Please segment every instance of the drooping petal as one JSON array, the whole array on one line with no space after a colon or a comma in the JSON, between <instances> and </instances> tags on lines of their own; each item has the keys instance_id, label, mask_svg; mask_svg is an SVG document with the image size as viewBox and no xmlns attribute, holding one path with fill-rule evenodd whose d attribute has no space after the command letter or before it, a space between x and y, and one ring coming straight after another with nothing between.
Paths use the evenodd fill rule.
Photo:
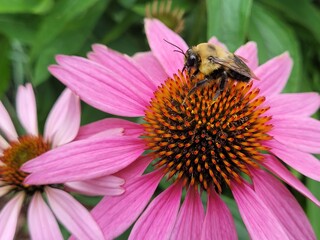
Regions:
<instances>
[{"instance_id":1,"label":"drooping petal","mask_svg":"<svg viewBox=\"0 0 320 240\"><path fill-rule=\"evenodd\" d=\"M265 104L271 107L267 112L268 115L274 116L278 116L291 115L303 117L311 116L313 114L319 109L320 105L320 95L317 93L283 93L278 95L274 95L266 100Z\"/></svg>"},{"instance_id":2,"label":"drooping petal","mask_svg":"<svg viewBox=\"0 0 320 240\"><path fill-rule=\"evenodd\" d=\"M284 145L278 141L272 140L269 141L264 144L272 148L270 151L279 158L290 166L306 176L315 180L320 181L320 161L315 157L311 154L303 152L302 152L291 147L290 148Z\"/></svg>"},{"instance_id":3,"label":"drooping petal","mask_svg":"<svg viewBox=\"0 0 320 240\"><path fill-rule=\"evenodd\" d=\"M275 127L268 133L272 136L279 142L286 146L289 149L293 148L301 151L313 153L320 153L320 121L315 119L310 118L306 118L290 117L292 118L284 117L277 117L273 116L272 120L270 121ZM303 162L303 158L299 161Z\"/></svg>"},{"instance_id":4,"label":"drooping petal","mask_svg":"<svg viewBox=\"0 0 320 240\"><path fill-rule=\"evenodd\" d=\"M32 198L28 210L28 225L30 233L32 239L37 239L56 240L63 239L62 235L57 222L54 216L49 208L42 198L41 194L37 191Z\"/></svg>"},{"instance_id":5,"label":"drooping petal","mask_svg":"<svg viewBox=\"0 0 320 240\"><path fill-rule=\"evenodd\" d=\"M260 94L265 96L269 96L279 94L283 89L286 84L292 69L293 62L288 53L284 53L274 58L259 66L254 72L256 76L261 80L257 81L254 81L253 84L254 87L258 87L260 90Z\"/></svg>"},{"instance_id":6,"label":"drooping petal","mask_svg":"<svg viewBox=\"0 0 320 240\"><path fill-rule=\"evenodd\" d=\"M19 215L25 195L24 192L19 192L16 196L11 199L3 208L0 213L0 239L3 240L12 240L14 237L16 230L17 223Z\"/></svg>"},{"instance_id":7,"label":"drooping petal","mask_svg":"<svg viewBox=\"0 0 320 240\"><path fill-rule=\"evenodd\" d=\"M2 153L2 151L10 146L8 142L0 135L0 153Z\"/></svg>"},{"instance_id":8,"label":"drooping petal","mask_svg":"<svg viewBox=\"0 0 320 240\"><path fill-rule=\"evenodd\" d=\"M286 232L283 228L281 224L271 211L267 207L257 195L253 190L253 189L246 184L245 183L239 184L235 182L232 182L232 192L237 203L239 210L241 216L243 220L250 235L251 239L256 240L267 240L271 239L276 240L289 240Z\"/></svg>"},{"instance_id":9,"label":"drooping petal","mask_svg":"<svg viewBox=\"0 0 320 240\"><path fill-rule=\"evenodd\" d=\"M45 153L23 165L21 169L26 172L32 172L25 180L26 183L39 185L77 181L100 177L106 175L112 174L124 168L134 161L137 157L141 155L144 150L145 145L144 140L130 137L115 137L105 138L95 138L76 141L62 146Z\"/></svg>"},{"instance_id":10,"label":"drooping petal","mask_svg":"<svg viewBox=\"0 0 320 240\"><path fill-rule=\"evenodd\" d=\"M25 87L21 85L18 88L16 99L16 103L17 115L22 126L23 126L27 133L37 136L38 134L38 129L37 112L35 96L31 84L26 84L26 86Z\"/></svg>"},{"instance_id":11,"label":"drooping petal","mask_svg":"<svg viewBox=\"0 0 320 240\"><path fill-rule=\"evenodd\" d=\"M315 240L316 238L310 223L303 210L297 201L294 197L285 186L284 186L276 179L269 174L262 170L254 169L253 168L249 170L251 171L254 188L256 193L264 203L268 209L272 211L279 221L285 228L290 239L297 239L295 240L306 239Z\"/></svg>"},{"instance_id":12,"label":"drooping petal","mask_svg":"<svg viewBox=\"0 0 320 240\"><path fill-rule=\"evenodd\" d=\"M50 112L45 125L44 135L45 139L51 143L53 148L64 144L69 142L73 140L77 134L80 126L80 120L81 116L80 109L80 101L78 97L72 93L69 89L65 89L55 104Z\"/></svg>"},{"instance_id":13,"label":"drooping petal","mask_svg":"<svg viewBox=\"0 0 320 240\"><path fill-rule=\"evenodd\" d=\"M245 62L248 67L253 71L254 70L258 67L258 61L257 48L257 44L254 42L248 42L235 51L235 54L240 56L246 60Z\"/></svg>"},{"instance_id":14,"label":"drooping petal","mask_svg":"<svg viewBox=\"0 0 320 240\"><path fill-rule=\"evenodd\" d=\"M0 100L0 120L1 118L0 125L0 129L10 142L11 141L15 141L18 139L18 135L10 117L10 116L4 106Z\"/></svg>"},{"instance_id":15,"label":"drooping petal","mask_svg":"<svg viewBox=\"0 0 320 240\"><path fill-rule=\"evenodd\" d=\"M1 197L7 194L13 187L12 185L2 185L2 183L0 183L0 197Z\"/></svg>"},{"instance_id":16,"label":"drooping petal","mask_svg":"<svg viewBox=\"0 0 320 240\"><path fill-rule=\"evenodd\" d=\"M100 134L103 132L110 133L108 134L112 135L116 134L119 130L119 129L123 129L123 135L137 137L141 136L144 130L142 126L136 123L121 119L115 118L108 118L91 123L90 123L81 127L76 138L76 140L84 139L90 137L94 135ZM114 132L110 131L110 130L114 129L115 131Z\"/></svg>"},{"instance_id":17,"label":"drooping petal","mask_svg":"<svg viewBox=\"0 0 320 240\"><path fill-rule=\"evenodd\" d=\"M231 215L230 211L227 206L217 194L216 194L214 190L208 195L207 210L203 225L201 237L202 240L219 239L232 240L237 239L237 234L232 215Z\"/></svg>"},{"instance_id":18,"label":"drooping petal","mask_svg":"<svg viewBox=\"0 0 320 240\"><path fill-rule=\"evenodd\" d=\"M125 191L123 187L121 187L125 182L123 179L115 176L109 175L101 177L92 179L84 181L72 182L65 183L65 186L67 186L69 190L77 192L85 195L92 196L114 196L122 194Z\"/></svg>"},{"instance_id":19,"label":"drooping petal","mask_svg":"<svg viewBox=\"0 0 320 240\"><path fill-rule=\"evenodd\" d=\"M134 226L129 237L130 240L137 239L169 239L176 220L179 208L181 196L182 188L181 184L178 183L171 186L163 192L156 197L149 205L137 221Z\"/></svg>"},{"instance_id":20,"label":"drooping petal","mask_svg":"<svg viewBox=\"0 0 320 240\"><path fill-rule=\"evenodd\" d=\"M60 56L55 57L60 66L50 66L49 69L51 73L76 93L84 101L90 105L98 109L112 114L131 117L138 117L144 115L145 106L146 106L153 93L152 91L148 92L144 92L137 83L130 85L132 76L128 76L124 79L116 73L112 72L100 64L90 60L78 57Z\"/></svg>"},{"instance_id":21,"label":"drooping petal","mask_svg":"<svg viewBox=\"0 0 320 240\"><path fill-rule=\"evenodd\" d=\"M173 75L178 73L178 70L183 68L184 64L184 57L182 53L173 52L175 50L180 50L166 42L167 41L177 46L182 49L183 54L188 49L187 45L181 37L177 34L164 25L163 23L156 19L145 19L145 30L149 45L151 49L153 54L161 64L166 72L168 76L172 77Z\"/></svg>"},{"instance_id":22,"label":"drooping petal","mask_svg":"<svg viewBox=\"0 0 320 240\"><path fill-rule=\"evenodd\" d=\"M164 82L168 77L167 73L165 71L162 66L156 58L152 53L153 52L141 52L134 55L133 54L133 59L146 73L149 77L151 81L153 81L155 86L160 86L160 84Z\"/></svg>"},{"instance_id":23,"label":"drooping petal","mask_svg":"<svg viewBox=\"0 0 320 240\"><path fill-rule=\"evenodd\" d=\"M202 225L204 218L204 212L203 205L201 200L200 195L197 190L196 190L191 186L188 191L185 199L180 209L178 217L171 236L171 239L184 240L190 240L199 238L201 235Z\"/></svg>"},{"instance_id":24,"label":"drooping petal","mask_svg":"<svg viewBox=\"0 0 320 240\"><path fill-rule=\"evenodd\" d=\"M122 201L121 198L108 197L104 197L95 208L91 212L93 216L97 221L99 225L103 231L106 239L113 239L125 231L135 220L144 208L152 194L152 188L154 193L154 191L162 177L162 173L160 171L157 173L146 175L146 178L142 177L141 180L135 178L139 177L142 174L153 159L148 155L137 158L137 160L124 169L115 174L120 177L128 180L124 186L125 189L136 181L140 181L137 186L143 185L143 191L146 186L140 183L145 183L150 185L150 182L146 183L153 178L159 178L150 189L150 197L145 195L142 203L138 198L139 196L143 197L138 193L138 197L132 196L132 199L137 200L137 204L142 204L140 207L136 205L129 205L135 208L142 209L140 210L134 210L133 214L129 213L129 215L121 215L122 213L126 213L128 205L125 198L122 203L117 204ZM124 212L122 210L121 204L124 204L126 207ZM75 240L74 235L68 240ZM123 198L128 197L124 192ZM118 210L116 210L116 206L120 206ZM106 218L109 216L110 214L111 218ZM133 186L132 189L136 189ZM111 226L110 224L116 224ZM112 229L113 231L108 230Z\"/></svg>"},{"instance_id":25,"label":"drooping petal","mask_svg":"<svg viewBox=\"0 0 320 240\"><path fill-rule=\"evenodd\" d=\"M50 187L46 187L45 190L48 198L48 202L51 208L55 215L59 220L76 238L81 239L104 239L103 233L99 227L85 207L84 207L69 194L61 190L52 188Z\"/></svg>"},{"instance_id":26,"label":"drooping petal","mask_svg":"<svg viewBox=\"0 0 320 240\"><path fill-rule=\"evenodd\" d=\"M103 198L95 208L91 212L95 220L96 220L103 231L106 239L114 239L121 234L132 225L132 223L136 220L150 200L163 175L162 171L156 171L149 174L133 179L127 181L124 186L126 190L121 196L107 197Z\"/></svg>"},{"instance_id":27,"label":"drooping petal","mask_svg":"<svg viewBox=\"0 0 320 240\"><path fill-rule=\"evenodd\" d=\"M130 57L126 55L113 50L103 45L99 44L94 44L92 47L93 51L88 54L89 59L99 63L112 72L117 74L121 77L117 81L125 81L122 79L126 79L126 83L131 87L137 86L136 89L140 91L142 95L146 94L148 96L155 90L157 85L153 84L153 81L151 81L139 65L135 63L135 61Z\"/></svg>"},{"instance_id":28,"label":"drooping petal","mask_svg":"<svg viewBox=\"0 0 320 240\"><path fill-rule=\"evenodd\" d=\"M224 48L222 49L228 50L228 49L225 44L224 44L217 39L217 38L213 36L214 37L211 37L208 41L208 43L215 45L219 45L217 46Z\"/></svg>"},{"instance_id":29,"label":"drooping petal","mask_svg":"<svg viewBox=\"0 0 320 240\"><path fill-rule=\"evenodd\" d=\"M301 193L307 197L320 207L320 203L312 193L286 168L273 156L269 155L265 155L265 159L262 163L265 167L275 174L284 181Z\"/></svg>"}]
</instances>

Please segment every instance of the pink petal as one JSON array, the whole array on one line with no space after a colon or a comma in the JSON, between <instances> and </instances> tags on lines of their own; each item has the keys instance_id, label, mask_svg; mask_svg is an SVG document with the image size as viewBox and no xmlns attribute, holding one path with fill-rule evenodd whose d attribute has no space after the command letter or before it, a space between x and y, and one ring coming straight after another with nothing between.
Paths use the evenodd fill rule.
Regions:
<instances>
[{"instance_id":1,"label":"pink petal","mask_svg":"<svg viewBox=\"0 0 320 240\"><path fill-rule=\"evenodd\" d=\"M79 136L79 139L78 136L75 139L75 141L91 138L91 139L94 138L112 137L115 136L113 137L119 136L117 137L124 136L124 131L126 131L122 128L112 128L110 129L102 130L91 135L88 134L88 135Z\"/></svg>"},{"instance_id":2,"label":"pink petal","mask_svg":"<svg viewBox=\"0 0 320 240\"><path fill-rule=\"evenodd\" d=\"M248 67L252 70L255 70L258 66L258 59L257 48L257 44L254 42L249 42L247 43L236 50L235 53L236 55L240 56L246 60L245 62Z\"/></svg>"},{"instance_id":3,"label":"pink petal","mask_svg":"<svg viewBox=\"0 0 320 240\"><path fill-rule=\"evenodd\" d=\"M171 236L171 239L175 239L188 240L197 239L201 235L202 225L204 217L204 212L203 205L201 200L200 195L193 187L190 187L188 191L185 199L180 209L178 217Z\"/></svg>"},{"instance_id":4,"label":"pink petal","mask_svg":"<svg viewBox=\"0 0 320 240\"><path fill-rule=\"evenodd\" d=\"M121 187L125 182L123 179L115 176L109 175L101 177L92 179L84 181L72 182L65 183L65 186L67 186L68 190L74 191L85 195L92 196L100 196L104 195L109 196L114 196L122 194L125 190Z\"/></svg>"},{"instance_id":5,"label":"pink petal","mask_svg":"<svg viewBox=\"0 0 320 240\"><path fill-rule=\"evenodd\" d=\"M120 235L128 228L129 228L145 208L151 198L163 175L162 171L156 171L149 174L133 179L127 181L124 186L126 190L121 196L107 197L103 198L97 206L91 212L95 220L96 220L103 231L106 239L113 239Z\"/></svg>"},{"instance_id":6,"label":"pink petal","mask_svg":"<svg viewBox=\"0 0 320 240\"><path fill-rule=\"evenodd\" d=\"M264 144L272 148L270 151L278 157L283 161L298 171L306 176L315 180L320 181L320 161L312 155L308 153L302 152L290 147L290 148L284 145L279 142L274 140L269 141Z\"/></svg>"},{"instance_id":7,"label":"pink petal","mask_svg":"<svg viewBox=\"0 0 320 240\"><path fill-rule=\"evenodd\" d=\"M137 64L135 62L132 58L128 56L115 51L103 45L99 44L95 44L92 46L93 52L88 54L88 58L102 65L109 70L114 73L119 75L120 77L119 81L125 81L122 79L125 79L127 85L132 86L130 87L138 86L137 90L148 95L148 96L156 89L157 85L155 85L153 81L150 80L141 67Z\"/></svg>"},{"instance_id":8,"label":"pink petal","mask_svg":"<svg viewBox=\"0 0 320 240\"><path fill-rule=\"evenodd\" d=\"M320 121L311 118L285 117L273 117L271 122L275 127L268 133L275 138L274 139L278 141L287 147L306 152L315 153L320 153Z\"/></svg>"},{"instance_id":9,"label":"pink petal","mask_svg":"<svg viewBox=\"0 0 320 240\"><path fill-rule=\"evenodd\" d=\"M138 84L130 84L132 76L128 76L124 79L117 74L97 63L83 58L77 57L57 56L56 59L61 66L53 66L49 67L50 72L71 89L84 101L100 110L113 114L118 115L135 117L144 115L145 106L147 106L149 100L153 95L151 88L148 93Z\"/></svg>"},{"instance_id":10,"label":"pink petal","mask_svg":"<svg viewBox=\"0 0 320 240\"><path fill-rule=\"evenodd\" d=\"M138 139L130 137L115 137L107 138L105 137L96 139L96 138L77 141L67 144L46 153L23 165L21 169L26 172L33 172L25 179L25 183L41 185L47 184L68 182L75 181L80 181L112 174L124 168L134 161L137 157L141 155L144 150L145 143L142 139Z\"/></svg>"},{"instance_id":11,"label":"pink petal","mask_svg":"<svg viewBox=\"0 0 320 240\"><path fill-rule=\"evenodd\" d=\"M291 193L275 178L269 174L264 171L255 169L251 169L250 171L253 177L252 180L253 180L254 188L256 193L264 203L268 209L272 211L279 221L285 228L290 239L294 239L298 240L303 239L316 239L312 228L303 210Z\"/></svg>"},{"instance_id":12,"label":"pink petal","mask_svg":"<svg viewBox=\"0 0 320 240\"><path fill-rule=\"evenodd\" d=\"M8 142L0 135L0 152L1 154L3 150L4 150L10 146Z\"/></svg>"},{"instance_id":13,"label":"pink petal","mask_svg":"<svg viewBox=\"0 0 320 240\"><path fill-rule=\"evenodd\" d=\"M90 137L94 135L101 134L101 132L106 132L107 134L114 135L114 134L118 135L119 133L119 129L122 129L123 135L129 136L138 137L142 135L144 131L144 128L139 124L122 119L114 118L107 118L102 120L91 123L88 124L81 127L76 138L76 140L84 139Z\"/></svg>"},{"instance_id":14,"label":"pink petal","mask_svg":"<svg viewBox=\"0 0 320 240\"><path fill-rule=\"evenodd\" d=\"M56 189L50 187L46 187L45 191L47 195L49 204L52 210L61 223L73 234L79 239L104 239L103 234L101 230L88 211L77 201L70 195L62 190Z\"/></svg>"},{"instance_id":15,"label":"pink petal","mask_svg":"<svg viewBox=\"0 0 320 240\"><path fill-rule=\"evenodd\" d=\"M9 141L15 141L18 139L18 135L13 124L9 114L8 113L1 101L0 102L0 120L1 118L0 125L0 129L2 133L6 136Z\"/></svg>"},{"instance_id":16,"label":"pink petal","mask_svg":"<svg viewBox=\"0 0 320 240\"><path fill-rule=\"evenodd\" d=\"M140 52L142 53L137 53L133 56L133 60L144 70L149 77L149 79L153 82L155 86L160 86L160 84L164 82L168 77L167 73L165 71L162 66L157 59L152 53L153 52Z\"/></svg>"},{"instance_id":17,"label":"pink petal","mask_svg":"<svg viewBox=\"0 0 320 240\"><path fill-rule=\"evenodd\" d=\"M80 126L80 120L81 116L80 109L80 101L78 97L72 93L69 89L65 89L55 104L50 112L45 125L44 135L46 140L52 143L53 148L64 144L69 142L73 140L77 134Z\"/></svg>"},{"instance_id":18,"label":"pink petal","mask_svg":"<svg viewBox=\"0 0 320 240\"><path fill-rule=\"evenodd\" d=\"M304 117L305 116L310 116L316 112L319 108L320 104L320 97L318 93L285 93L278 95L274 95L266 100L265 105L269 105L271 107L267 114L272 116L276 115L277 116L291 115Z\"/></svg>"},{"instance_id":19,"label":"pink petal","mask_svg":"<svg viewBox=\"0 0 320 240\"><path fill-rule=\"evenodd\" d=\"M115 172L116 176L126 179L132 179L136 177L141 176L146 169L147 167L154 159L152 158L148 155L145 156L141 156L128 166L120 171L116 173Z\"/></svg>"},{"instance_id":20,"label":"pink petal","mask_svg":"<svg viewBox=\"0 0 320 240\"><path fill-rule=\"evenodd\" d=\"M239 208L240 215L241 215L243 220L250 235L251 239L267 240L271 239L276 240L276 239L283 240L288 239L285 231L278 220L274 215L263 202L257 194L245 183L239 184L233 181L232 186L232 192Z\"/></svg>"},{"instance_id":21,"label":"pink petal","mask_svg":"<svg viewBox=\"0 0 320 240\"><path fill-rule=\"evenodd\" d=\"M278 176L280 178L283 180L298 191L307 197L320 207L320 203L316 198L299 180L286 168L273 156L269 155L265 155L265 158L262 164L268 169Z\"/></svg>"},{"instance_id":22,"label":"pink petal","mask_svg":"<svg viewBox=\"0 0 320 240\"><path fill-rule=\"evenodd\" d=\"M219 45L217 46L224 48L222 49L228 50L227 46L221 42L215 37L214 36L212 37L208 40L208 43L215 45Z\"/></svg>"},{"instance_id":23,"label":"pink petal","mask_svg":"<svg viewBox=\"0 0 320 240\"><path fill-rule=\"evenodd\" d=\"M168 188L154 199L140 217L135 224L128 239L140 239L144 238L151 239L169 239L173 229L177 216L179 208L181 196L182 188L181 184L177 183Z\"/></svg>"},{"instance_id":24,"label":"pink petal","mask_svg":"<svg viewBox=\"0 0 320 240\"><path fill-rule=\"evenodd\" d=\"M10 240L14 239L17 223L19 216L19 215L25 196L24 192L20 192L15 195L15 197L10 200L2 209L0 213L0 239L3 240Z\"/></svg>"},{"instance_id":25,"label":"pink petal","mask_svg":"<svg viewBox=\"0 0 320 240\"><path fill-rule=\"evenodd\" d=\"M54 216L49 208L42 198L41 194L37 191L32 198L28 210L28 225L30 233L32 239L43 239L50 240L63 239L62 235L57 222Z\"/></svg>"},{"instance_id":26,"label":"pink petal","mask_svg":"<svg viewBox=\"0 0 320 240\"><path fill-rule=\"evenodd\" d=\"M37 110L35 96L31 84L26 84L26 86L19 86L18 89L17 93L16 102L17 115L19 119L22 126L23 126L27 133L37 136L38 134Z\"/></svg>"},{"instance_id":27,"label":"pink petal","mask_svg":"<svg viewBox=\"0 0 320 240\"><path fill-rule=\"evenodd\" d=\"M145 30L149 44L153 54L161 64L169 77L173 77L173 74L177 74L179 69L182 70L184 63L184 55L173 51L178 49L171 45L166 42L167 41L181 48L184 53L188 49L187 45L181 37L163 24L163 23L156 19L145 19Z\"/></svg>"},{"instance_id":28,"label":"pink petal","mask_svg":"<svg viewBox=\"0 0 320 240\"><path fill-rule=\"evenodd\" d=\"M230 211L226 205L217 194L216 194L214 190L208 195L207 210L203 225L202 233L201 238L202 240L217 239L224 239L229 240L237 239L237 234L232 215L231 215Z\"/></svg>"},{"instance_id":29,"label":"pink petal","mask_svg":"<svg viewBox=\"0 0 320 240\"><path fill-rule=\"evenodd\" d=\"M288 53L285 53L273 58L267 62L257 68L254 72L256 76L261 80L257 81L254 81L253 86L260 88L260 95L269 96L275 95L281 92L286 84L292 69L293 62Z\"/></svg>"}]
</instances>

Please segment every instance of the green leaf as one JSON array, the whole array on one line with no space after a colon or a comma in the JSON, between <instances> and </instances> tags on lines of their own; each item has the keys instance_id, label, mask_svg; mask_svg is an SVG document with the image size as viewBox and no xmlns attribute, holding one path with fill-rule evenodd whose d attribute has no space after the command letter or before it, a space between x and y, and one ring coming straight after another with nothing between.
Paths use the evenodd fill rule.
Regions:
<instances>
[{"instance_id":1,"label":"green leaf","mask_svg":"<svg viewBox=\"0 0 320 240\"><path fill-rule=\"evenodd\" d=\"M46 12L53 6L54 2L53 0L9 0L11 1L5 0L0 0L0 13L25 13L42 14Z\"/></svg>"},{"instance_id":2,"label":"green leaf","mask_svg":"<svg viewBox=\"0 0 320 240\"><path fill-rule=\"evenodd\" d=\"M227 204L230 211L233 217L236 227L238 235L238 237L240 240L245 239L249 239L248 233L240 215L237 205L234 200L226 196L222 196L223 201Z\"/></svg>"},{"instance_id":3,"label":"green leaf","mask_svg":"<svg viewBox=\"0 0 320 240\"><path fill-rule=\"evenodd\" d=\"M64 23L62 28L60 25L60 31L53 30L52 34L47 31L48 36L44 38L39 38L38 45L36 45L32 52L32 61L35 62L35 68L33 76L33 84L37 85L48 79L49 73L47 68L50 64L54 63L54 56L57 54L73 54L77 52L82 48L84 44L91 34L95 25L105 8L106 1L100 1L81 14L77 15L76 17L69 21ZM51 22L49 20L48 26L51 26ZM40 50L39 46L42 46Z\"/></svg>"},{"instance_id":4,"label":"green leaf","mask_svg":"<svg viewBox=\"0 0 320 240\"><path fill-rule=\"evenodd\" d=\"M101 7L105 5L105 1L91 0L84 1L80 0L61 0L57 2L57 3L49 14L45 17L41 23L38 31L35 37L34 42L34 46L31 52L31 56L34 57L42 54L43 49L59 38L62 32L68 31L68 27L71 28L81 28L81 24L85 24L84 17L87 17L87 21L92 21L91 18L96 18L95 12L88 9L93 8L97 10L97 14L102 11L93 6L95 5ZM81 34L81 30L79 31Z\"/></svg>"},{"instance_id":5,"label":"green leaf","mask_svg":"<svg viewBox=\"0 0 320 240\"><path fill-rule=\"evenodd\" d=\"M207 0L208 29L207 30L208 38L215 36L221 41L225 43L231 51L235 50L244 43L246 37L251 10L252 4L252 0Z\"/></svg>"},{"instance_id":6,"label":"green leaf","mask_svg":"<svg viewBox=\"0 0 320 240\"><path fill-rule=\"evenodd\" d=\"M206 5L205 1L201 1L193 7L189 7L193 10L188 14L188 18L186 20L186 24L187 26L184 31L184 36L185 34L186 39L188 39L188 45L190 46L199 44L201 42L207 42L208 38L207 33L203 30L207 28L207 14L203 14L206 10Z\"/></svg>"},{"instance_id":7,"label":"green leaf","mask_svg":"<svg viewBox=\"0 0 320 240\"><path fill-rule=\"evenodd\" d=\"M16 86L23 84L29 77L30 79L30 71L28 63L28 59L29 60L24 48L21 43L17 40L13 40L11 43L11 50L10 55L12 68L13 72L13 76L12 78Z\"/></svg>"},{"instance_id":8,"label":"green leaf","mask_svg":"<svg viewBox=\"0 0 320 240\"><path fill-rule=\"evenodd\" d=\"M0 38L0 53L1 51L0 58L0 71L1 75L0 86L0 99L7 90L9 86L10 78L10 65L9 58L8 58L10 46L8 41L5 38L1 37Z\"/></svg>"},{"instance_id":9,"label":"green leaf","mask_svg":"<svg viewBox=\"0 0 320 240\"><path fill-rule=\"evenodd\" d=\"M279 11L287 18L291 21L293 21L299 24L309 30L315 37L320 44L320 29L318 24L315 24L320 22L320 12L318 8L309 1L293 0L259 0L266 5L270 6L275 9Z\"/></svg>"},{"instance_id":10,"label":"green leaf","mask_svg":"<svg viewBox=\"0 0 320 240\"><path fill-rule=\"evenodd\" d=\"M309 219L317 237L317 239L320 239L320 227L319 229L320 223L320 208L311 201L309 200L307 200L306 212ZM316 181L309 179L308 179L306 184L309 190L314 194L317 199L320 199L320 183Z\"/></svg>"},{"instance_id":11,"label":"green leaf","mask_svg":"<svg viewBox=\"0 0 320 240\"><path fill-rule=\"evenodd\" d=\"M284 22L282 20L280 17L261 6L261 4L254 2L252 10L252 14L249 29L249 39L257 42L260 64L278 55L288 51L293 59L294 64L293 68L288 84L286 85L285 92L296 92L299 87L299 81L302 81L302 70L301 63L302 65L301 53L299 48L299 44L296 36L294 32L290 26Z\"/></svg>"},{"instance_id":12,"label":"green leaf","mask_svg":"<svg viewBox=\"0 0 320 240\"><path fill-rule=\"evenodd\" d=\"M36 32L37 24L38 23L34 21L34 19L29 18L27 19L21 18L15 15L1 15L0 18L0 32L4 35L11 40L16 39L17 39L22 43L29 44L33 43L35 34Z\"/></svg>"}]
</instances>

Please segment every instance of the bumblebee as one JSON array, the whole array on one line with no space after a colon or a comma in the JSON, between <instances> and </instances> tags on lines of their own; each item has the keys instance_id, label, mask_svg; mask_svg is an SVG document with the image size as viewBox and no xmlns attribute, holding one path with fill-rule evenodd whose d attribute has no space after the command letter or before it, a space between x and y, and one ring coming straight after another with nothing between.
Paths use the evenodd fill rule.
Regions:
<instances>
[{"instance_id":1,"label":"bumblebee","mask_svg":"<svg viewBox=\"0 0 320 240\"><path fill-rule=\"evenodd\" d=\"M197 45L190 48L185 52L180 48L172 43L168 42L170 44L176 47L179 50L174 50L181 53L185 56L185 62L182 71L187 70L189 75L193 69L192 79L200 73L204 74L204 79L196 83L194 87L189 91L188 96L189 96L199 87L214 80L220 80L219 89L213 98L216 99L224 89L226 85L227 80L230 78L237 81L245 82L249 82L251 78L259 80L255 75L245 63L246 60L228 51L220 46L208 43L201 43Z\"/></svg>"}]
</instances>

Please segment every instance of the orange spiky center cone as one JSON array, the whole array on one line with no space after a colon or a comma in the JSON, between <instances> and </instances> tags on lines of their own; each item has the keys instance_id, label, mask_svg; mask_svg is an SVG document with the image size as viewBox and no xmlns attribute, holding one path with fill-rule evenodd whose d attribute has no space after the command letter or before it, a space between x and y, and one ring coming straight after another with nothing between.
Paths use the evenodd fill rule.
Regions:
<instances>
[{"instance_id":1,"label":"orange spiky center cone","mask_svg":"<svg viewBox=\"0 0 320 240\"><path fill-rule=\"evenodd\" d=\"M242 182L242 174L249 175L249 167L259 168L259 164L264 158L262 152L269 150L262 143L272 138L267 134L273 126L267 122L272 118L265 114L270 107L261 105L265 100L265 96L259 96L260 89L252 87L252 83L237 82L230 79L222 93L215 100L214 98L219 86L219 80L213 80L204 87L200 87L188 97L188 94L197 81L201 80L204 76L199 75L191 80L189 76L180 72L172 78L169 78L158 88L145 113L145 132L144 136L151 153L156 160L155 167L163 169L167 176L177 181L182 180L185 185L199 187L208 192L212 187L218 193L222 192L224 186L230 186L231 180Z\"/></svg>"},{"instance_id":2,"label":"orange spiky center cone","mask_svg":"<svg viewBox=\"0 0 320 240\"><path fill-rule=\"evenodd\" d=\"M0 159L2 163L0 166L0 179L2 184L11 186L13 191L24 191L32 194L33 192L43 187L39 186L30 186L23 183L24 180L28 174L20 170L20 167L26 162L50 150L50 145L44 141L42 137L38 136L33 136L29 135L21 137L15 142L11 142L9 147L3 151L3 153Z\"/></svg>"}]
</instances>

